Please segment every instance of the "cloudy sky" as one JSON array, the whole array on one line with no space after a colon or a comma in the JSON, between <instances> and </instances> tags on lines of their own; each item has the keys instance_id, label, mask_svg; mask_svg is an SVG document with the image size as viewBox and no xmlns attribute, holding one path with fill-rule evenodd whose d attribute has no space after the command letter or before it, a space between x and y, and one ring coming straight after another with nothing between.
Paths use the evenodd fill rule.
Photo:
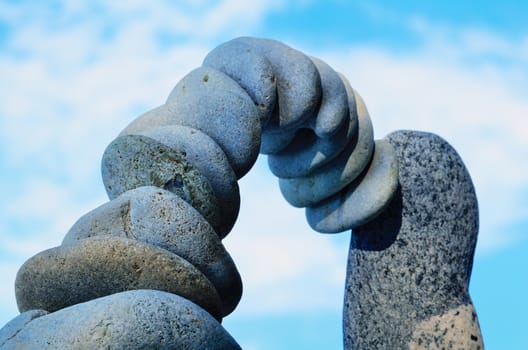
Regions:
<instances>
[{"instance_id":1,"label":"cloudy sky","mask_svg":"<svg viewBox=\"0 0 528 350\"><path fill-rule=\"evenodd\" d=\"M452 1L406 1L404 5L386 1L363 1L268 0L178 1L176 6L168 1L2 1L0 10L0 327L17 314L13 283L17 269L29 257L46 248L59 245L68 228L84 213L107 201L100 177L100 158L107 144L136 116L163 103L173 86L189 71L200 65L206 54L216 46L236 36L245 35L274 38L325 61L345 75L364 98L372 118L377 139L396 129L417 129L439 133L457 149L471 172L479 199L481 226L470 289L480 320L487 349L525 349L528 279L528 71L528 8L517 1L481 1L476 5ZM241 271L245 290L242 303L223 323L244 349L341 349L341 311L349 233L330 236L317 234L309 229L302 210L291 208L282 198L263 156L241 183L242 206L238 222L224 242Z\"/></svg>"}]
</instances>

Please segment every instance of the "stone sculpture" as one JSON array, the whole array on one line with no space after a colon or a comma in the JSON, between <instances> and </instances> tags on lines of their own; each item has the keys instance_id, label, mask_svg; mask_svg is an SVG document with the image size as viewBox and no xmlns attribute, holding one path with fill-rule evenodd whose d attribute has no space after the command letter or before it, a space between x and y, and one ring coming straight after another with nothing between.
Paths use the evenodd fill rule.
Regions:
<instances>
[{"instance_id":1,"label":"stone sculpture","mask_svg":"<svg viewBox=\"0 0 528 350\"><path fill-rule=\"evenodd\" d=\"M374 142L372 125L365 103L346 79L319 59L307 56L275 40L241 37L221 45L209 53L202 64L179 81L164 104L134 119L105 150L102 161L102 177L110 201L81 217L67 233L61 245L35 255L20 268L15 284L19 315L0 330L1 349L32 348L124 348L240 349L233 338L222 327L220 321L234 310L242 295L242 284L236 266L220 241L230 232L238 215L240 199L237 181L249 171L260 153L268 155L270 170L278 177L282 195L295 207L306 207L307 221L315 231L333 233L353 229L348 266L344 312L344 343L346 349L483 348L478 322L467 290L478 228L478 208L471 180L459 156L447 143L435 135L410 131L397 132Z\"/></svg>"}]
</instances>

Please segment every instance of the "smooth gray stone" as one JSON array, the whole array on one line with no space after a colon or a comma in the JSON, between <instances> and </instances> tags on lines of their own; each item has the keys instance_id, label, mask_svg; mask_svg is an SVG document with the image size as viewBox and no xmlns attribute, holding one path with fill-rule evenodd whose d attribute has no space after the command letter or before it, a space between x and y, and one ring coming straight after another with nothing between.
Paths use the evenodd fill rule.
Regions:
<instances>
[{"instance_id":1,"label":"smooth gray stone","mask_svg":"<svg viewBox=\"0 0 528 350\"><path fill-rule=\"evenodd\" d=\"M218 202L220 213L220 223L214 228L221 238L225 237L230 231L234 225L238 216L240 205L240 197L238 184L236 175L231 167L225 154L219 146L210 137L198 130L184 126L178 125L148 129L137 133L149 137L179 152L185 154L185 159L193 165L202 175L206 177L213 190L215 196Z\"/></svg>"},{"instance_id":2,"label":"smooth gray stone","mask_svg":"<svg viewBox=\"0 0 528 350\"><path fill-rule=\"evenodd\" d=\"M398 131L386 136L396 151L399 167L400 187L387 209L372 221L353 230L349 254L344 311L344 335L345 349L428 349L435 348L456 349L483 348L477 317L472 304L468 289L478 231L478 209L477 200L471 178L458 154L445 140L433 134L411 131Z\"/></svg>"},{"instance_id":3,"label":"smooth gray stone","mask_svg":"<svg viewBox=\"0 0 528 350\"><path fill-rule=\"evenodd\" d=\"M282 178L304 177L309 175L338 156L357 134L358 130L358 118L355 93L351 88L345 88L345 84L336 72L334 78L339 80L345 96L345 102L340 98L325 98L325 92L340 95L337 88L324 87L329 84L327 76L331 74L327 72L322 74L323 88L323 99L321 108L313 126L309 129L300 129L291 143L268 157L268 162L270 169L275 176ZM324 136L328 132L334 133L327 137L316 134L320 123L319 129L324 129ZM345 103L346 108L343 109L348 118L342 118L341 114L343 107L339 108L339 103ZM340 124L340 129L336 132L332 128ZM343 119L348 124L342 124ZM340 116L332 118L332 115Z\"/></svg>"},{"instance_id":4,"label":"smooth gray stone","mask_svg":"<svg viewBox=\"0 0 528 350\"><path fill-rule=\"evenodd\" d=\"M319 105L321 98L321 82L319 74L316 67L310 59L302 53L280 42L274 40L248 37L240 37L232 41L245 43L267 58L271 64L276 79L278 100L278 108L264 129L263 133L280 129L290 129L301 125L309 118L315 114Z\"/></svg>"},{"instance_id":5,"label":"smooth gray stone","mask_svg":"<svg viewBox=\"0 0 528 350\"><path fill-rule=\"evenodd\" d=\"M137 134L148 129L162 126L171 125L166 122L170 119L170 112L165 104L163 104L148 111L142 114L131 122L122 130L118 136L122 136L132 134Z\"/></svg>"},{"instance_id":6,"label":"smooth gray stone","mask_svg":"<svg viewBox=\"0 0 528 350\"><path fill-rule=\"evenodd\" d=\"M221 211L212 187L207 178L194 166L185 153L173 149L164 144L146 136L138 135L124 135L117 138L108 145L102 157L101 169L103 182L110 200L129 190L144 186L156 186L170 191L176 194L186 201L202 214L213 227L220 227L221 219Z\"/></svg>"},{"instance_id":7,"label":"smooth gray stone","mask_svg":"<svg viewBox=\"0 0 528 350\"><path fill-rule=\"evenodd\" d=\"M276 104L277 96L277 85L273 69L267 58L256 50L252 46L235 39L220 45L207 54L203 62L203 66L214 68L226 74L234 80L245 90L255 103L259 110L261 125L264 126L268 123Z\"/></svg>"},{"instance_id":8,"label":"smooth gray stone","mask_svg":"<svg viewBox=\"0 0 528 350\"><path fill-rule=\"evenodd\" d=\"M64 245L46 250L34 256L24 263L18 272L15 283L15 291L18 307L21 312L33 309L40 309L53 312L66 307L103 296L128 290L143 289L164 290L184 297L201 306L217 319L222 317L222 303L214 286L203 274L187 261L175 254L147 243L121 237L104 236L84 239L73 245Z\"/></svg>"},{"instance_id":9,"label":"smooth gray stone","mask_svg":"<svg viewBox=\"0 0 528 350\"><path fill-rule=\"evenodd\" d=\"M189 126L200 130L215 140L226 154L238 178L246 174L256 161L260 147L261 128L259 111L251 98L244 89L228 76L217 70L207 67L200 67L187 74L176 86L169 95L166 104L169 111L170 119L167 124L176 124Z\"/></svg>"},{"instance_id":10,"label":"smooth gray stone","mask_svg":"<svg viewBox=\"0 0 528 350\"><path fill-rule=\"evenodd\" d=\"M299 207L305 207L314 205L338 192L352 182L365 168L371 160L374 147L373 130L369 115L361 98L355 91L354 93L358 114L358 129L357 134L341 154L328 163L318 169L308 176L288 179L279 178L279 185L283 196L292 206Z\"/></svg>"},{"instance_id":11,"label":"smooth gray stone","mask_svg":"<svg viewBox=\"0 0 528 350\"><path fill-rule=\"evenodd\" d=\"M44 310L30 310L20 314L16 317L3 326L0 330L0 348L3 349L6 342L17 335L26 325L35 319L42 316L43 316L49 313Z\"/></svg>"},{"instance_id":12,"label":"smooth gray stone","mask_svg":"<svg viewBox=\"0 0 528 350\"><path fill-rule=\"evenodd\" d=\"M337 194L314 206L306 208L306 215L309 225L315 230L322 233L336 233L355 228L371 220L382 212L390 202L394 195L398 186L398 163L393 146L386 140L377 140L375 144L375 148L373 158L366 171L359 177Z\"/></svg>"},{"instance_id":13,"label":"smooth gray stone","mask_svg":"<svg viewBox=\"0 0 528 350\"><path fill-rule=\"evenodd\" d=\"M185 299L176 295L160 291L150 290L136 290L111 295L73 306L35 319L2 345L2 349L138 349L154 349L221 350L242 349L219 323L200 307Z\"/></svg>"},{"instance_id":14,"label":"smooth gray stone","mask_svg":"<svg viewBox=\"0 0 528 350\"><path fill-rule=\"evenodd\" d=\"M321 79L322 93L321 103L316 117L313 121L312 128L316 135L322 138L329 138L339 131L341 127L346 125L349 117L349 96L353 96L348 94L344 84L338 73L337 73L327 64L323 61L315 57L311 57L312 62L316 65L318 71ZM357 116L355 119L357 128Z\"/></svg>"},{"instance_id":15,"label":"smooth gray stone","mask_svg":"<svg viewBox=\"0 0 528 350\"><path fill-rule=\"evenodd\" d=\"M137 188L126 192L117 198L104 204L81 217L67 233L62 243L64 245L77 244L79 240L97 236L115 236L135 239L169 251L181 257L189 262L206 276L213 284L221 297L223 305L223 317L233 311L240 300L242 293L242 284L240 276L232 259L222 244L218 236L204 218L186 202L171 192L150 186Z\"/></svg>"}]
</instances>

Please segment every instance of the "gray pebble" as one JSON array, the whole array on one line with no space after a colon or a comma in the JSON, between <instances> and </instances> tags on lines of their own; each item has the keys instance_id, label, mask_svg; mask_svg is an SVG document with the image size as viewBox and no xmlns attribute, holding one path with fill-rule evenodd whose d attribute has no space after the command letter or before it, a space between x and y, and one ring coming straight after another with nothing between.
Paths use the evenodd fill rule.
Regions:
<instances>
[{"instance_id":1,"label":"gray pebble","mask_svg":"<svg viewBox=\"0 0 528 350\"><path fill-rule=\"evenodd\" d=\"M455 349L482 348L482 339L468 289L478 231L478 209L477 200L471 178L458 154L445 140L433 134L410 131L399 131L386 136L394 148L398 159L400 180L400 187L387 209L372 221L353 230L348 262L348 271L354 272L347 275L344 311L344 340L346 349L397 349L436 348Z\"/></svg>"},{"instance_id":2,"label":"gray pebble","mask_svg":"<svg viewBox=\"0 0 528 350\"><path fill-rule=\"evenodd\" d=\"M49 313L44 310L30 310L20 314L16 317L3 326L0 330L0 348L4 349L5 343L10 339L14 337L28 324L35 319L42 316L43 316Z\"/></svg>"},{"instance_id":3,"label":"gray pebble","mask_svg":"<svg viewBox=\"0 0 528 350\"><path fill-rule=\"evenodd\" d=\"M170 117L166 125L185 125L200 130L215 140L226 154L238 178L246 174L255 162L260 148L260 140L261 128L259 112L253 101L246 91L232 79L220 71L207 67L201 67L192 71L181 80L171 92L166 103Z\"/></svg>"},{"instance_id":4,"label":"gray pebble","mask_svg":"<svg viewBox=\"0 0 528 350\"><path fill-rule=\"evenodd\" d=\"M199 211L213 227L219 227L221 220L221 212L213 189L206 177L200 173L184 153L173 149L151 138L140 135L123 135L112 141L103 154L101 168L104 185L110 199L114 198L127 191L139 187L153 185L170 191L176 194L186 201Z\"/></svg>"},{"instance_id":5,"label":"gray pebble","mask_svg":"<svg viewBox=\"0 0 528 350\"><path fill-rule=\"evenodd\" d=\"M154 289L166 291L183 296L201 306L217 319L222 317L220 297L211 282L191 264L179 256L161 248L132 239L105 236L88 238L71 245L64 245L46 250L34 256L25 262L18 272L15 283L15 291L18 307L21 312L33 309L41 309L51 312L79 303L114 293L135 289Z\"/></svg>"},{"instance_id":6,"label":"gray pebble","mask_svg":"<svg viewBox=\"0 0 528 350\"><path fill-rule=\"evenodd\" d=\"M232 312L240 300L242 293L242 284L240 276L232 259L225 249L216 233L203 217L187 203L173 193L154 187L141 187L126 192L115 199L95 209L81 217L68 232L63 241L63 245L77 244L79 240L97 236L115 236L135 239L169 251L185 259L204 274L213 284L221 297L223 305L223 317Z\"/></svg>"},{"instance_id":7,"label":"gray pebble","mask_svg":"<svg viewBox=\"0 0 528 350\"><path fill-rule=\"evenodd\" d=\"M146 112L142 114L127 125L121 132L118 136L122 136L132 134L137 134L148 129L163 126L170 125L167 120L170 120L170 112L165 104L164 104Z\"/></svg>"},{"instance_id":8,"label":"gray pebble","mask_svg":"<svg viewBox=\"0 0 528 350\"><path fill-rule=\"evenodd\" d=\"M255 48L239 40L235 39L222 44L207 54L203 62L203 66L214 68L226 74L234 80L245 90L255 103L259 111L262 126L266 125L270 119L276 103L277 97L277 86L272 66L266 57L258 52Z\"/></svg>"},{"instance_id":9,"label":"gray pebble","mask_svg":"<svg viewBox=\"0 0 528 350\"><path fill-rule=\"evenodd\" d=\"M286 147L282 147L280 151L270 155L268 161L270 169L274 175L280 178L290 178L307 176L339 155L358 133L358 119L355 94L351 88L348 92L338 74L334 73L342 87L345 98L345 108L346 118L340 118L341 112L337 104L344 102L339 98L325 98L325 89L323 88L323 103L327 108L322 105L314 124L320 124L319 133L328 136L324 137L317 134L318 126L312 126L312 129L300 129L293 140ZM341 126L337 132L331 128ZM326 77L330 73L326 73L321 76ZM325 77L323 86L327 85ZM333 119L334 123L332 121L332 116L339 115ZM331 137L326 134L332 132ZM343 120L348 123L343 125ZM327 88L327 92L333 89Z\"/></svg>"},{"instance_id":10,"label":"gray pebble","mask_svg":"<svg viewBox=\"0 0 528 350\"><path fill-rule=\"evenodd\" d=\"M337 194L316 205L306 209L306 215L308 222L313 229L323 233L337 233L357 227L371 220L382 212L390 202L398 186L398 164L394 148L387 140L377 140L375 144L375 148L373 158L366 171L359 177Z\"/></svg>"},{"instance_id":11,"label":"gray pebble","mask_svg":"<svg viewBox=\"0 0 528 350\"><path fill-rule=\"evenodd\" d=\"M260 154L275 154L280 152L286 148L293 140L297 132L297 129L290 129L286 130L276 129L278 130L269 131L262 133L261 138L261 143Z\"/></svg>"},{"instance_id":12,"label":"gray pebble","mask_svg":"<svg viewBox=\"0 0 528 350\"><path fill-rule=\"evenodd\" d=\"M314 57L310 57L312 61L316 66L321 79L322 93L321 103L316 117L313 121L312 128L318 137L324 138L328 138L335 134L342 126L346 126L349 116L349 96L342 80L339 75L327 64L323 61ZM357 116L355 119L357 128Z\"/></svg>"},{"instance_id":13,"label":"gray pebble","mask_svg":"<svg viewBox=\"0 0 528 350\"><path fill-rule=\"evenodd\" d=\"M135 290L114 294L70 307L38 318L29 323L14 336L3 344L2 349L140 349L233 350L242 349L220 324L205 311L188 300L173 294L152 290Z\"/></svg>"},{"instance_id":14,"label":"gray pebble","mask_svg":"<svg viewBox=\"0 0 528 350\"><path fill-rule=\"evenodd\" d=\"M321 98L321 83L319 74L316 67L310 59L302 53L284 44L274 40L246 37L241 37L233 40L247 44L266 57L271 64L276 79L278 99L278 109L264 129L263 133L279 129L290 129L301 125L309 118L315 114L319 105Z\"/></svg>"},{"instance_id":15,"label":"gray pebble","mask_svg":"<svg viewBox=\"0 0 528 350\"><path fill-rule=\"evenodd\" d=\"M225 237L230 231L235 223L238 215L240 204L240 200L239 189L236 175L231 167L225 154L219 146L210 137L198 130L184 126L178 125L149 129L137 133L151 138L167 146L172 149L185 154L185 159L195 167L202 175L206 177L212 188L219 205L220 215L220 223L214 228L221 238Z\"/></svg>"},{"instance_id":16,"label":"gray pebble","mask_svg":"<svg viewBox=\"0 0 528 350\"><path fill-rule=\"evenodd\" d=\"M280 189L285 199L292 205L296 207L303 207L312 206L338 192L349 184L365 169L372 157L374 147L373 132L372 126L369 115L361 98L356 92L354 92L358 115L358 127L357 134L341 154L328 163L318 169L308 176L288 179L279 179L279 183Z\"/></svg>"}]
</instances>

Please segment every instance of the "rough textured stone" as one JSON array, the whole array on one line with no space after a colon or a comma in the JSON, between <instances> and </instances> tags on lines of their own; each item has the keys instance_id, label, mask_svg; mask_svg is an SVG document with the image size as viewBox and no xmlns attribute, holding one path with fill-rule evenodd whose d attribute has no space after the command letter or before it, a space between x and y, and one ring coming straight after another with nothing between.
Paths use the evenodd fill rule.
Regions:
<instances>
[{"instance_id":1,"label":"rough textured stone","mask_svg":"<svg viewBox=\"0 0 528 350\"><path fill-rule=\"evenodd\" d=\"M253 46L236 39L235 39L218 46L210 52L203 61L203 65L216 69L226 74L234 80L245 90L255 103L259 110L261 125L265 126L269 120L275 107L277 98L277 86L275 77L272 66L265 56L257 52Z\"/></svg>"},{"instance_id":2,"label":"rough textured stone","mask_svg":"<svg viewBox=\"0 0 528 350\"><path fill-rule=\"evenodd\" d=\"M337 233L357 227L371 220L382 212L390 202L398 186L398 163L394 149L388 141L379 139L376 143L373 158L366 171L352 183L337 194L314 206L306 209L307 221L314 230L324 233Z\"/></svg>"},{"instance_id":3,"label":"rough textured stone","mask_svg":"<svg viewBox=\"0 0 528 350\"><path fill-rule=\"evenodd\" d=\"M0 348L4 349L5 343L16 336L26 325L35 319L42 316L43 316L49 313L44 310L30 310L20 314L6 324L0 330Z\"/></svg>"},{"instance_id":4,"label":"rough textured stone","mask_svg":"<svg viewBox=\"0 0 528 350\"><path fill-rule=\"evenodd\" d=\"M173 294L151 290L136 290L111 295L73 306L35 319L2 345L2 349L120 349L151 349L222 350L241 349L235 341L215 319L202 309L188 300Z\"/></svg>"},{"instance_id":5,"label":"rough textured stone","mask_svg":"<svg viewBox=\"0 0 528 350\"><path fill-rule=\"evenodd\" d=\"M111 200L129 190L144 186L156 186L170 191L176 194L186 201L199 211L213 227L219 227L221 220L220 209L213 189L209 182L187 158L186 154L173 149L151 138L140 135L125 135L117 138L109 144L103 155L101 167L102 176L106 191Z\"/></svg>"},{"instance_id":6,"label":"rough textured stone","mask_svg":"<svg viewBox=\"0 0 528 350\"><path fill-rule=\"evenodd\" d=\"M252 46L258 52L266 57L271 64L276 80L277 87L278 107L271 119L264 129L264 133L279 129L283 129L294 128L301 125L309 118L315 114L320 102L321 96L321 83L319 74L316 67L310 59L302 53L284 44L274 40L245 37L241 37L233 40Z\"/></svg>"},{"instance_id":7,"label":"rough textured stone","mask_svg":"<svg viewBox=\"0 0 528 350\"><path fill-rule=\"evenodd\" d=\"M300 129L296 134L293 140L286 146L281 145L281 149L268 156L269 167L273 174L280 178L290 178L307 176L339 155L357 134L358 120L355 95L352 89L348 90L338 74L327 72L328 66L321 75L323 84L323 99L317 117L312 122L311 129ZM333 97L325 97L331 93L338 95ZM273 138L277 138L277 134L273 134ZM340 97L344 94L344 99ZM345 117L342 117L344 111Z\"/></svg>"},{"instance_id":8,"label":"rough textured stone","mask_svg":"<svg viewBox=\"0 0 528 350\"><path fill-rule=\"evenodd\" d=\"M454 149L441 138L433 134L408 131L399 131L386 136L396 151L399 163L400 187L387 209L372 221L353 230L349 254L344 311L344 340L346 349L406 349L419 343L432 345L436 343L449 344L454 349L464 348L469 335L471 341L481 345L482 338L478 329L476 315L471 311L471 316L454 311L461 308L472 310L468 287L478 230L478 205L471 179L462 161ZM445 329L441 330L431 328L432 322L441 327L446 324L460 327L458 331ZM465 339L460 339L459 334L465 334Z\"/></svg>"},{"instance_id":9,"label":"rough textured stone","mask_svg":"<svg viewBox=\"0 0 528 350\"><path fill-rule=\"evenodd\" d=\"M308 176L288 179L279 179L279 183L280 189L285 199L292 205L296 207L301 207L312 206L338 192L352 182L365 168L371 160L374 147L373 130L369 115L361 98L357 93L353 93L356 97L356 103L358 114L358 129L357 134L341 154L328 163L318 169Z\"/></svg>"},{"instance_id":10,"label":"rough textured stone","mask_svg":"<svg viewBox=\"0 0 528 350\"><path fill-rule=\"evenodd\" d=\"M79 240L97 236L114 236L135 239L167 250L185 259L204 274L213 284L221 297L223 305L223 317L232 312L240 300L242 293L242 284L240 276L232 259L222 244L219 238L212 228L198 212L182 199L170 192L150 186L139 188L126 192L114 200L104 204L81 217L68 232L63 241L63 245L77 244Z\"/></svg>"},{"instance_id":11,"label":"rough textured stone","mask_svg":"<svg viewBox=\"0 0 528 350\"><path fill-rule=\"evenodd\" d=\"M218 203L220 214L219 224L214 228L221 238L225 237L231 230L238 216L240 205L240 197L238 184L236 175L231 167L225 154L219 146L209 137L198 130L184 126L168 126L149 129L137 133L153 139L185 155L185 159L195 167L208 181L211 186Z\"/></svg>"},{"instance_id":12,"label":"rough textured stone","mask_svg":"<svg viewBox=\"0 0 528 350\"><path fill-rule=\"evenodd\" d=\"M46 250L34 256L24 263L18 272L15 283L15 292L20 312L35 309L41 309L51 312L79 303L110 294L135 289L154 289L167 291L184 297L201 306L217 319L221 319L221 300L216 290L210 281L191 264L179 256L161 248L135 240L119 237L105 237L86 238L73 245L65 245Z\"/></svg>"}]
</instances>

